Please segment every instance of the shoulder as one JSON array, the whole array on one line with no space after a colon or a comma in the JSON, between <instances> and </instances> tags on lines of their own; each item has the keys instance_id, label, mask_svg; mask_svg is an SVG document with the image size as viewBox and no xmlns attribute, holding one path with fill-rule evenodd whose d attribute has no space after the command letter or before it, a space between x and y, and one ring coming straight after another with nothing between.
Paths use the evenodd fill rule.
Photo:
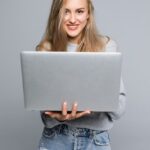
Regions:
<instances>
[{"instance_id":1,"label":"shoulder","mask_svg":"<svg viewBox=\"0 0 150 150\"><path fill-rule=\"evenodd\" d=\"M42 41L36 48L37 51L50 51L51 49L51 43L48 41Z\"/></svg>"},{"instance_id":2,"label":"shoulder","mask_svg":"<svg viewBox=\"0 0 150 150\"><path fill-rule=\"evenodd\" d=\"M117 52L117 44L113 39L109 38L109 39L105 46L105 51L108 52Z\"/></svg>"},{"instance_id":3,"label":"shoulder","mask_svg":"<svg viewBox=\"0 0 150 150\"><path fill-rule=\"evenodd\" d=\"M116 52L117 50L117 45L115 41L108 36L101 36L100 39L103 44L103 49L101 49L105 52Z\"/></svg>"}]
</instances>

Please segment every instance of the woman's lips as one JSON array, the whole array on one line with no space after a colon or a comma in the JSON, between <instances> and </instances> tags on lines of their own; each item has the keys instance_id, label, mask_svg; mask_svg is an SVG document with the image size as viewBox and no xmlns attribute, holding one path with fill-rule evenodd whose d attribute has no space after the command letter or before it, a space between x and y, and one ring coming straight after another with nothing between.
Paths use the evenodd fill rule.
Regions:
<instances>
[{"instance_id":1,"label":"woman's lips","mask_svg":"<svg viewBox=\"0 0 150 150\"><path fill-rule=\"evenodd\" d=\"M67 27L68 29L73 31L77 29L79 25L67 25Z\"/></svg>"}]
</instances>

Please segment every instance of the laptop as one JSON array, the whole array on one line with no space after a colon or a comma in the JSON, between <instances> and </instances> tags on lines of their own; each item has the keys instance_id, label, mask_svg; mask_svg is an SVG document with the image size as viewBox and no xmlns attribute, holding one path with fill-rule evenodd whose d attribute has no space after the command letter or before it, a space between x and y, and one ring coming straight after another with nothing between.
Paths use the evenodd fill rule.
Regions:
<instances>
[{"instance_id":1,"label":"laptop","mask_svg":"<svg viewBox=\"0 0 150 150\"><path fill-rule=\"evenodd\" d=\"M68 110L71 111L72 105L74 102L78 102L78 111L83 111L88 109L92 111L114 111L118 108L119 96L120 82L121 70L122 54L118 52L44 52L26 51L22 51L20 56L21 60L22 80L23 85L24 101L24 105L25 109L30 110L38 110L42 111L46 110L55 111L60 111L62 103L66 101L68 105Z\"/></svg>"}]
</instances>

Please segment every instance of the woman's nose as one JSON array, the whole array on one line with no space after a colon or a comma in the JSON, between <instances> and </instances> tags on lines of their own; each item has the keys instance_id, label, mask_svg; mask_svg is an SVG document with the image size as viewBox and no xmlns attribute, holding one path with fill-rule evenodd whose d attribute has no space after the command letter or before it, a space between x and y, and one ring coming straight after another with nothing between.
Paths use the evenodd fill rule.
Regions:
<instances>
[{"instance_id":1,"label":"woman's nose","mask_svg":"<svg viewBox=\"0 0 150 150\"><path fill-rule=\"evenodd\" d=\"M75 14L71 14L70 18L70 22L73 23L76 21L76 15Z\"/></svg>"}]
</instances>

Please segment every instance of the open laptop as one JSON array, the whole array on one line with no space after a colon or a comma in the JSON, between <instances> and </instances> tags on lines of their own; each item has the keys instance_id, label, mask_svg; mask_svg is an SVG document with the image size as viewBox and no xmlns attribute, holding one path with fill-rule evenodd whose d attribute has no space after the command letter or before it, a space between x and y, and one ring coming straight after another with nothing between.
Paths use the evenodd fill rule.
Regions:
<instances>
[{"instance_id":1,"label":"open laptop","mask_svg":"<svg viewBox=\"0 0 150 150\"><path fill-rule=\"evenodd\" d=\"M120 85L121 65L122 58L121 53L117 52L113 53L113 52L107 53L109 52L45 52L25 51L21 51L21 61L22 75L24 98L24 105L26 109L31 110L46 110L57 111L61 110L61 105L65 100L68 104L68 110L71 110L72 104L76 101L78 104L78 111L82 111L88 109L92 111L115 111L118 106L118 101Z\"/></svg>"}]
</instances>

